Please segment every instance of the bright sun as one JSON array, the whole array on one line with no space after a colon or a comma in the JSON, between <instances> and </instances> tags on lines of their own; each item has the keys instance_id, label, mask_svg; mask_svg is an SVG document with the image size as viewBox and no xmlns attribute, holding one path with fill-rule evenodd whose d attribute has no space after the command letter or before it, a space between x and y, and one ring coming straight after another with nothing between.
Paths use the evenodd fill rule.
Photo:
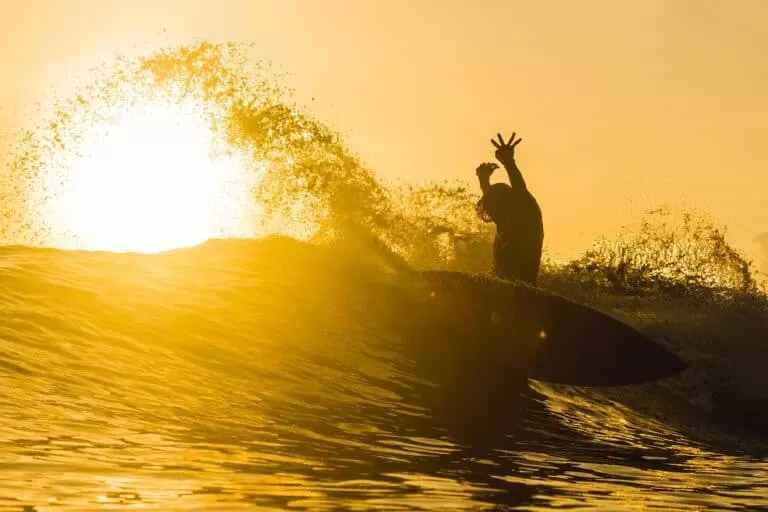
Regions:
<instances>
[{"instance_id":1,"label":"bright sun","mask_svg":"<svg viewBox=\"0 0 768 512\"><path fill-rule=\"evenodd\" d=\"M244 223L252 201L248 196L250 189L242 158L235 153L215 154L216 140L208 122L193 101L174 103L138 100L109 122L100 122L89 128L78 141L78 155L67 157L49 177L48 190L56 189L57 193L47 198L47 216L53 224L57 244L93 250L152 252L193 245L211 238L226 236L248 236Z\"/></svg>"}]
</instances>

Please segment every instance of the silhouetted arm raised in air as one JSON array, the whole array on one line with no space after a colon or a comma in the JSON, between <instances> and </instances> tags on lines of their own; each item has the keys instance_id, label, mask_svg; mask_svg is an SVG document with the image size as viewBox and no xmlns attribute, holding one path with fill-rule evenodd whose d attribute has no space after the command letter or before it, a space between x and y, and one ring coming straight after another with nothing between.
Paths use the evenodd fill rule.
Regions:
<instances>
[{"instance_id":1,"label":"silhouetted arm raised in air","mask_svg":"<svg viewBox=\"0 0 768 512\"><path fill-rule=\"evenodd\" d=\"M490 186L490 177L494 171L498 168L498 165L494 163L483 163L478 166L476 170L476 174L478 178L482 192L485 193Z\"/></svg>"},{"instance_id":2,"label":"silhouetted arm raised in air","mask_svg":"<svg viewBox=\"0 0 768 512\"><path fill-rule=\"evenodd\" d=\"M508 142L505 141L501 134L497 134L499 140L490 139L496 150L495 155L497 159L506 168L510 181L510 185L514 188L519 187L525 191L526 185L521 173L515 161L514 156L515 147L521 142L521 138L515 139L516 133L513 133Z\"/></svg>"}]
</instances>

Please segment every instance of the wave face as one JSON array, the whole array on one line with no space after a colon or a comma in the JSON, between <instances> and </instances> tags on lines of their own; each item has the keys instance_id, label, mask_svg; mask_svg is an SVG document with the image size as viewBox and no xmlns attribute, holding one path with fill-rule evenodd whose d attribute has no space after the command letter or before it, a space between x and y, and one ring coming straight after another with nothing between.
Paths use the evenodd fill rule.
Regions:
<instances>
[{"instance_id":1,"label":"wave face","mask_svg":"<svg viewBox=\"0 0 768 512\"><path fill-rule=\"evenodd\" d=\"M285 101L267 73L246 76L229 57L232 47L203 44L162 53L128 64L57 108L44 130L24 135L1 182L4 197L0 262L0 508L12 510L86 510L128 505L151 509L346 509L419 510L577 507L603 509L761 509L768 500L765 428L768 424L767 299L750 265L728 243L724 232L700 215L654 212L640 228L612 240L601 240L572 262L545 261L541 286L613 315L642 330L690 363L690 369L672 378L642 386L596 390L531 383L523 398L510 403L511 388L482 386L482 369L436 382L420 369L445 355L438 332L419 324L419 307L399 269L404 267L485 272L489 265L492 230L474 216L475 195L463 184L387 185L363 167L334 132ZM121 80L138 73L156 88L179 82L203 98L207 113L228 144L247 153L258 176L248 199L255 205L241 227L198 246L153 254L70 250L78 244L56 244L67 230L29 212L50 209L51 199L34 186L49 154L75 146L78 137L72 114L94 105Z\"/></svg>"},{"instance_id":2,"label":"wave face","mask_svg":"<svg viewBox=\"0 0 768 512\"><path fill-rule=\"evenodd\" d=\"M706 318L703 307L689 303L600 295L602 306L639 325L692 360L692 370L662 382L615 391L575 389L533 383L523 406L489 413L477 404L498 404L512 389L484 389L471 382L434 388L419 371L419 358L439 357L410 349L424 340L402 320L419 310L397 281L364 258L286 238L222 240L154 256L10 247L0 254L1 306L0 350L2 492L0 504L9 509L50 505L75 511L131 503L158 510L187 507L231 509L248 507L427 509L489 507L496 505L615 507L658 506L668 510L686 510L695 505L728 510L735 502L755 511L766 502L764 442L745 426L765 410L764 372L760 372L744 336L717 338L743 322L724 312ZM731 356L712 353L727 342Z\"/></svg>"}]
</instances>

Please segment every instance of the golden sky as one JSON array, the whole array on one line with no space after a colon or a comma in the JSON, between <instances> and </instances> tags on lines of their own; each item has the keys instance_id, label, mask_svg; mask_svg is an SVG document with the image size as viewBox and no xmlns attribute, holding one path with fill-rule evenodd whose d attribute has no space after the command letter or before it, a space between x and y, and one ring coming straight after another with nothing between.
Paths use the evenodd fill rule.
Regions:
<instances>
[{"instance_id":1,"label":"golden sky","mask_svg":"<svg viewBox=\"0 0 768 512\"><path fill-rule=\"evenodd\" d=\"M0 5L0 121L7 118L17 105L30 102L111 56L202 39L256 43L257 52L288 74L287 82L320 118L339 130L365 163L387 178L473 180L476 164L493 158L489 138L498 131L517 131L524 141L518 148L518 163L543 209L547 244L556 256L583 249L598 234L610 234L648 208L666 203L691 206L708 212L728 228L735 245L758 258L755 235L768 230L765 197L768 191L768 154L765 143L768 97L768 1L654 0L421 1L283 0L204 1L186 0L4 0Z\"/></svg>"}]
</instances>

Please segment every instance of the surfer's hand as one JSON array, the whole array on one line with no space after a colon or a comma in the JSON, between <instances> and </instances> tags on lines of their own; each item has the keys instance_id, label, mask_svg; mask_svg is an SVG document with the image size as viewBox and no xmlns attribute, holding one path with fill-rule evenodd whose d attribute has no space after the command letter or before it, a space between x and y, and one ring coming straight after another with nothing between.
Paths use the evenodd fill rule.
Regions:
<instances>
[{"instance_id":1,"label":"surfer's hand","mask_svg":"<svg viewBox=\"0 0 768 512\"><path fill-rule=\"evenodd\" d=\"M493 173L499 166L495 163L486 162L479 165L476 170L476 175L482 180L488 180Z\"/></svg>"},{"instance_id":2,"label":"surfer's hand","mask_svg":"<svg viewBox=\"0 0 768 512\"><path fill-rule=\"evenodd\" d=\"M516 133L513 134L506 143L504 139L500 133L497 134L498 140L492 139L490 140L496 149L495 153L495 157L506 167L514 165L514 155L515 147L521 142L522 138L515 139Z\"/></svg>"}]
</instances>

